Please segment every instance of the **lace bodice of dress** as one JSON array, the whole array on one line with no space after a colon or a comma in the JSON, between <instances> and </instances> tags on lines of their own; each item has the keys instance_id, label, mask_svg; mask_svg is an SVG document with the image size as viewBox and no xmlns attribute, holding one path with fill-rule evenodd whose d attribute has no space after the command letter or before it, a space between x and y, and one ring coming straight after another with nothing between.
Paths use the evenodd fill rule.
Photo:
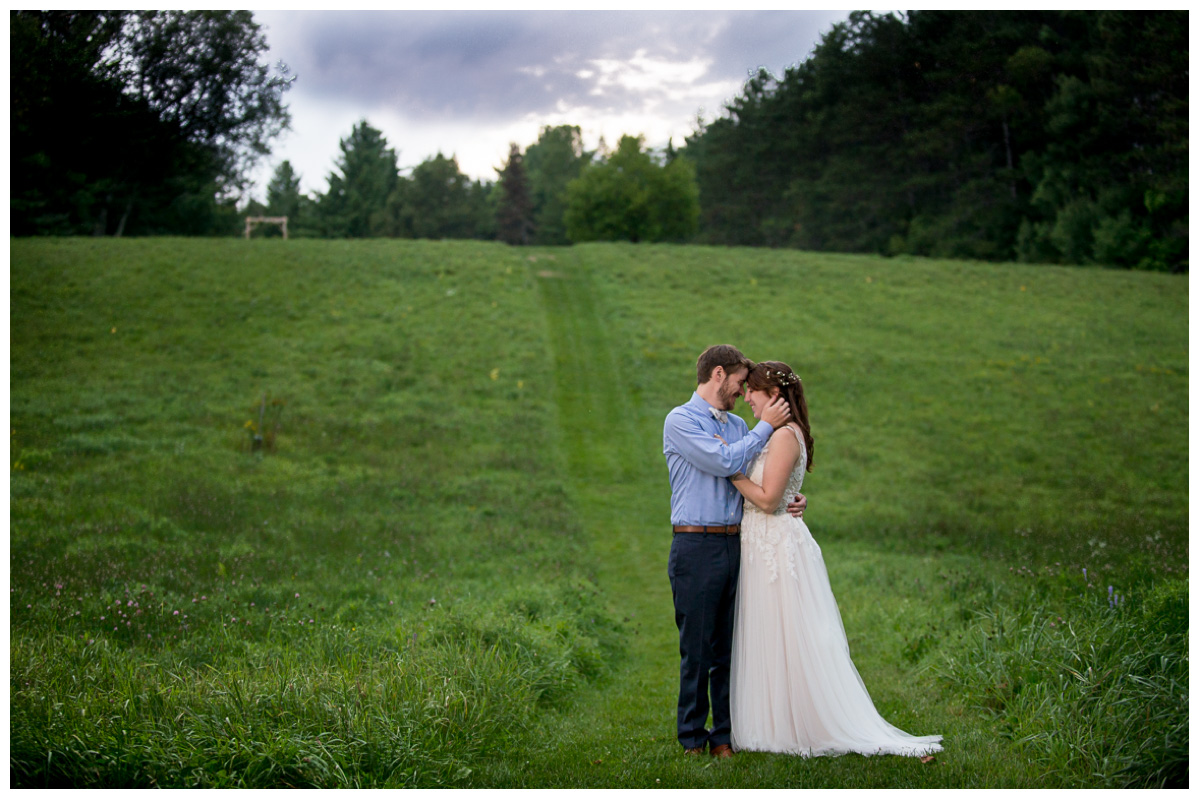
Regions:
<instances>
[{"instance_id":1,"label":"lace bodice of dress","mask_svg":"<svg viewBox=\"0 0 1200 800\"><path fill-rule=\"evenodd\" d=\"M796 563L799 546L818 547L802 521L792 517L787 510L787 503L801 490L807 462L807 453L802 434L793 427L788 426L800 443L801 453L793 469L778 507L771 513L764 512L748 500L744 504L742 535L742 559L761 559L766 570L768 583L774 583L778 578L778 557L782 556L786 562L788 574L794 579L799 580ZM765 462L770 446L769 442L751 462L748 478L761 486Z\"/></svg>"},{"instance_id":2,"label":"lace bodice of dress","mask_svg":"<svg viewBox=\"0 0 1200 800\"><path fill-rule=\"evenodd\" d=\"M795 428L790 425L786 427L794 433L800 445L801 451L800 456L790 475L780 505L774 510L773 515L787 514L786 505L800 490L802 486L807 462L807 454L802 434ZM761 487L766 459L771 444L769 440L756 457L752 460L748 477ZM747 512L751 509L760 513L764 513L748 501L745 505Z\"/></svg>"}]
</instances>

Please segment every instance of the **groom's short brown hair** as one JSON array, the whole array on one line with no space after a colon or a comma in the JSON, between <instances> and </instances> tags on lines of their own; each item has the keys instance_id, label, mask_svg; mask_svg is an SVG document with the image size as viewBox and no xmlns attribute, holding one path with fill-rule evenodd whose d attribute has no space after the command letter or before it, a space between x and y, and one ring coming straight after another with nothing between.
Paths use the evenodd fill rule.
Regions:
<instances>
[{"instance_id":1,"label":"groom's short brown hair","mask_svg":"<svg viewBox=\"0 0 1200 800\"><path fill-rule=\"evenodd\" d=\"M735 347L725 344L708 347L699 357L697 363L697 376L698 384L705 384L711 379L712 373L717 367L723 367L727 373L743 368L752 369L755 365Z\"/></svg>"}]
</instances>

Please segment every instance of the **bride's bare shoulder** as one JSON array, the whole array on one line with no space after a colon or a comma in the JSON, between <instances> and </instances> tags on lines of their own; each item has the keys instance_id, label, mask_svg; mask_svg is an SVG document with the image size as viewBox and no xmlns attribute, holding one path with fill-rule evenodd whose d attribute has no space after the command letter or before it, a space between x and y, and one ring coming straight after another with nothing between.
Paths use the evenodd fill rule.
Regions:
<instances>
[{"instance_id":1,"label":"bride's bare shoulder","mask_svg":"<svg viewBox=\"0 0 1200 800\"><path fill-rule=\"evenodd\" d=\"M774 430L769 440L772 445L776 445L788 447L799 447L796 435L793 431L797 430L793 425L789 424Z\"/></svg>"}]
</instances>

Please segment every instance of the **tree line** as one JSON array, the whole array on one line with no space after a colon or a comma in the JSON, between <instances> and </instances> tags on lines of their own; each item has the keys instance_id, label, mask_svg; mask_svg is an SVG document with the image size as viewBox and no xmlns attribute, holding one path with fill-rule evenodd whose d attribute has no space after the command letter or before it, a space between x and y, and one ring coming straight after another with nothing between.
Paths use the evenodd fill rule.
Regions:
<instances>
[{"instance_id":1,"label":"tree line","mask_svg":"<svg viewBox=\"0 0 1200 800\"><path fill-rule=\"evenodd\" d=\"M682 147L651 151L640 137L623 136L614 149L585 150L578 126L545 127L524 151L514 143L495 181L471 180L442 153L403 171L383 134L362 119L344 140L326 191L305 195L291 163L278 164L264 202L237 207L249 167L289 121L282 97L293 79L283 64L272 71L257 62L267 45L248 12L12 12L12 21L13 86L12 229L22 234L237 234L244 214L287 215L293 235L328 237L494 238L514 244L556 245L595 240L669 241L1125 267L1182 271L1187 269L1187 12L1070 12L914 11L900 16L857 12L828 31L810 56L776 76L759 69L714 121L699 120Z\"/></svg>"},{"instance_id":2,"label":"tree line","mask_svg":"<svg viewBox=\"0 0 1200 800\"><path fill-rule=\"evenodd\" d=\"M592 240L687 241L694 236L700 211L694 172L689 162L645 149L643 139L624 135L613 152L584 150L579 126L545 126L536 142L523 151L514 142L495 183L469 179L459 171L456 160L439 153L402 175L396 154L380 131L363 119L341 143L335 171L328 176L328 190L309 196L300 191L300 178L288 160L278 166L268 186L265 205L254 201L245 210L254 215L289 216L289 231L302 236L497 239L516 245L561 245Z\"/></svg>"},{"instance_id":3,"label":"tree line","mask_svg":"<svg viewBox=\"0 0 1200 800\"><path fill-rule=\"evenodd\" d=\"M1188 12L1080 12L912 11L902 17L858 12L831 28L809 58L777 77L760 70L720 117L689 136L684 152L696 165L702 212L698 240L708 243L797 247L806 249L1073 264L1095 263L1162 270L1186 270L1188 231Z\"/></svg>"}]
</instances>

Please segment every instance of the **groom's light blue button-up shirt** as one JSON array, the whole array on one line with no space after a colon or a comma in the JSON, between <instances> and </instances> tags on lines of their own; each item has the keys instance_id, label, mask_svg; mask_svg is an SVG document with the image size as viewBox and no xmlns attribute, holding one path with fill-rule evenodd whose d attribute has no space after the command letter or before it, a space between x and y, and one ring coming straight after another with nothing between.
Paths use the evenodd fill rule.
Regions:
<instances>
[{"instance_id":1,"label":"groom's light blue button-up shirt","mask_svg":"<svg viewBox=\"0 0 1200 800\"><path fill-rule=\"evenodd\" d=\"M742 496L726 478L747 469L749 462L764 446L774 430L770 424L760 421L752 431L741 418L728 411L725 424L714 418L713 408L695 392L689 402L674 409L667 415L664 426L664 448L672 491L671 504L671 525L727 525L740 523L742 518ZM718 434L727 441L727 446L714 437Z\"/></svg>"}]
</instances>

